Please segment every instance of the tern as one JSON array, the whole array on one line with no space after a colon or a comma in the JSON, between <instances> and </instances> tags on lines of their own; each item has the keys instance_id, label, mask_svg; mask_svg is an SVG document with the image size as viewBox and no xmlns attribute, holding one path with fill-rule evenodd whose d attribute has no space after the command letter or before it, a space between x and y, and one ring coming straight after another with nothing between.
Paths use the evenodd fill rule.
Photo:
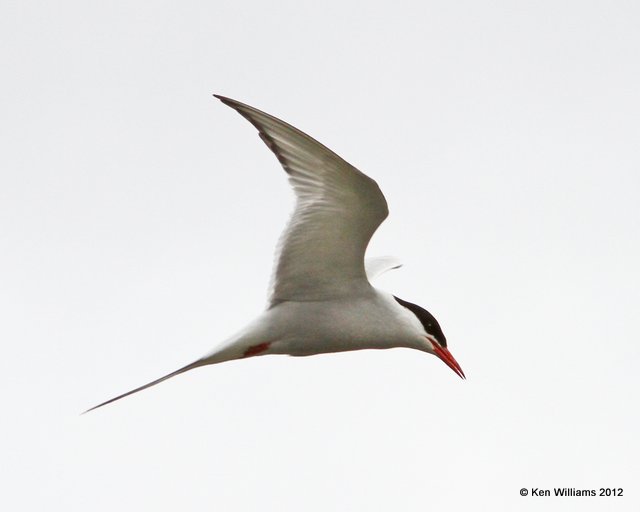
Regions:
<instances>
[{"instance_id":1,"label":"tern","mask_svg":"<svg viewBox=\"0 0 640 512\"><path fill-rule=\"evenodd\" d=\"M262 140L275 155L286 172L296 197L296 206L278 245L274 272L267 306L264 312L240 331L199 359L165 376L92 407L88 412L160 383L170 378L196 368L232 360L272 354L303 356L346 351L402 347L419 350L437 356L459 376L465 378L463 371L448 349L445 336L437 320L424 308L373 287L369 281L382 273L401 266L394 257L365 258L365 251L373 234L388 215L387 203L377 183L307 134L275 117L241 102L219 95L213 95L249 121L257 129Z\"/></svg>"}]
</instances>

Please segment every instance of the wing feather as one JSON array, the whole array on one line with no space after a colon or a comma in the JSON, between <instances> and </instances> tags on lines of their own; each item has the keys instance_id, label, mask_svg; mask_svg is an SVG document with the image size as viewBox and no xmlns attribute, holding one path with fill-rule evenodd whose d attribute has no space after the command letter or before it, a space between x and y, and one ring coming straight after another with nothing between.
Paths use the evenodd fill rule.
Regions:
<instances>
[{"instance_id":1,"label":"wing feather","mask_svg":"<svg viewBox=\"0 0 640 512\"><path fill-rule=\"evenodd\" d=\"M240 102L222 96L214 95L220 100L237 111L258 129L260 137L275 155L288 175L296 196L296 205L290 221L282 235L278 246L270 300L272 304L284 301L306 301L325 300L364 294L370 286L365 273L364 256L368 244L373 234L388 214L387 203L376 182L351 165L326 147L296 128L270 115Z\"/></svg>"}]
</instances>

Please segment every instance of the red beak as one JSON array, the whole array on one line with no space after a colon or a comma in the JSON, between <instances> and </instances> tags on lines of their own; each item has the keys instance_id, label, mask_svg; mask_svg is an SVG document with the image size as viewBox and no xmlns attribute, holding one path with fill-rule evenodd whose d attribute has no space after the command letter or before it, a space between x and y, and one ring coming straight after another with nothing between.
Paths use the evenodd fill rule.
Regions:
<instances>
[{"instance_id":1,"label":"red beak","mask_svg":"<svg viewBox=\"0 0 640 512\"><path fill-rule=\"evenodd\" d=\"M430 339L432 343L435 354L449 367L459 376L464 379L466 379L465 375L462 369L458 363L453 356L446 347L442 347L436 342Z\"/></svg>"}]
</instances>

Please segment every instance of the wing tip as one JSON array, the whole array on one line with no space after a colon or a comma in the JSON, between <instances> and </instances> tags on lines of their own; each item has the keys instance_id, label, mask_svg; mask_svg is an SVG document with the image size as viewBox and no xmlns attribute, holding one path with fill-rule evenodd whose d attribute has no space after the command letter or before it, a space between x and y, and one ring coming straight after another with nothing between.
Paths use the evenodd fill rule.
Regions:
<instances>
[{"instance_id":1,"label":"wing tip","mask_svg":"<svg viewBox=\"0 0 640 512\"><path fill-rule=\"evenodd\" d=\"M238 101L228 97L214 93L213 96L224 104L237 110L240 108L244 107L248 107L248 106Z\"/></svg>"},{"instance_id":2,"label":"wing tip","mask_svg":"<svg viewBox=\"0 0 640 512\"><path fill-rule=\"evenodd\" d=\"M231 99L222 95L221 95L214 93L213 92L213 96L221 101L225 102L226 101L232 101Z\"/></svg>"}]
</instances>

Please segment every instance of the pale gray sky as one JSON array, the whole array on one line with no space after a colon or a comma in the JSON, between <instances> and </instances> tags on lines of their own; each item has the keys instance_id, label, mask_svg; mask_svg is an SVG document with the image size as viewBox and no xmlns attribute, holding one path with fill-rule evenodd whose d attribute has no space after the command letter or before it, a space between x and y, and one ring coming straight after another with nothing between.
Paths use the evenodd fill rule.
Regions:
<instances>
[{"instance_id":1,"label":"pale gray sky","mask_svg":"<svg viewBox=\"0 0 640 512\"><path fill-rule=\"evenodd\" d=\"M0 20L3 79L0 84L0 264L2 447L0 507L5 510L374 511L483 510L639 510L639 433L640 181L640 8L637 2L552 1L324 2L87 2L63 0L58 2L5 2ZM405 267L382 277L377 284L434 312L469 380L463 382L434 357L407 350L349 353L302 359L272 356L201 369L81 418L84 409L163 374L203 354L250 320L264 305L275 243L293 204L284 173L248 122L210 96L214 92L242 100L300 127L379 182L392 212L372 241L369 255L393 254L405 261ZM519 489L566 487L595 489L624 487L623 498L522 498Z\"/></svg>"}]
</instances>

